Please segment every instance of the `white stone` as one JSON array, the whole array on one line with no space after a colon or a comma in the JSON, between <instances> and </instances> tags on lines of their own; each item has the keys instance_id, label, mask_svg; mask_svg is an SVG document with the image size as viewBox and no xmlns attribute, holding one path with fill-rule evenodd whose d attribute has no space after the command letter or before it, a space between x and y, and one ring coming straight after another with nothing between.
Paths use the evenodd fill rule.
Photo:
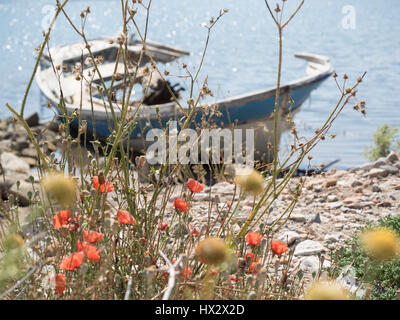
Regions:
<instances>
[{"instance_id":1,"label":"white stone","mask_svg":"<svg viewBox=\"0 0 400 320\"><path fill-rule=\"evenodd\" d=\"M314 255L319 253L325 251L325 249L323 245L319 242L311 240L306 240L302 242L301 242L297 245L295 250L294 255L299 256L303 256Z\"/></svg>"}]
</instances>

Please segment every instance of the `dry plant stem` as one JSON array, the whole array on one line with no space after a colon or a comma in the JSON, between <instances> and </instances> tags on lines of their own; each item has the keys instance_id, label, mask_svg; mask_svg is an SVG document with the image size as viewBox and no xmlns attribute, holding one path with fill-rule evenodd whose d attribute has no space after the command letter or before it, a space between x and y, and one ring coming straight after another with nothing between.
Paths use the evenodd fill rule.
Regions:
<instances>
[{"instance_id":1,"label":"dry plant stem","mask_svg":"<svg viewBox=\"0 0 400 320\"><path fill-rule=\"evenodd\" d=\"M28 86L24 94L24 96L20 112L21 117L23 117L24 112L27 99L30 89L32 84L39 65L44 50L48 41L49 41L50 35L51 32L55 22L59 14L63 8L68 2L70 0L66 0L61 4L57 1L58 6L57 10L51 22L48 30L46 34L44 42L43 42L37 59L36 60L35 66L28 84Z\"/></svg>"},{"instance_id":2,"label":"dry plant stem","mask_svg":"<svg viewBox=\"0 0 400 320\"><path fill-rule=\"evenodd\" d=\"M164 259L168 266L169 272L169 277L168 282L167 289L164 294L162 300L168 300L174 288L175 284L175 276L181 272L175 271L175 269L180 263L182 259L182 256L179 257L177 261L173 264L172 263L166 256L162 251L159 251L160 256Z\"/></svg>"}]
</instances>

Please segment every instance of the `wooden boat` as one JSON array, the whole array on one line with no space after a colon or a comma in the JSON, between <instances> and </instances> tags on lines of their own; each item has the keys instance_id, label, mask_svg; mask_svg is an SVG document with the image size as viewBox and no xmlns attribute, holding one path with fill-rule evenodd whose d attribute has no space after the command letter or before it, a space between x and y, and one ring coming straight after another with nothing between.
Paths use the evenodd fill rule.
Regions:
<instances>
[{"instance_id":1,"label":"wooden boat","mask_svg":"<svg viewBox=\"0 0 400 320\"><path fill-rule=\"evenodd\" d=\"M100 140L106 140L110 135L113 129L111 110L105 104L99 94L98 88L100 83L98 74L90 74L92 68L83 68L85 77L94 77L93 83L90 88L83 80L83 88L73 72L74 66L87 58L88 52L83 43L76 43L69 45L52 48L49 54L43 57L36 79L40 89L49 102L57 108L60 100L60 92L59 83L54 71L54 66L66 66L59 79L61 84L64 99L68 114L78 111L82 119L87 121L87 133L94 136ZM250 128L255 130L255 159L268 161L270 157L267 146L273 139L273 115L276 87L266 89L217 101L219 117L215 119L215 124L220 127L246 129ZM160 87L161 79L154 72L150 82L146 82L145 68L149 61L148 57L145 55L138 72L137 81L148 84L153 96L146 96L144 101L138 109L134 107L137 101L132 101L133 111L137 117L136 125L132 128L129 138L129 146L139 152L143 152L150 143L145 141L146 132L152 128L166 127L169 120L181 119L184 114L175 102L170 102L168 93L163 101L166 90L157 95L157 91ZM279 140L283 131L288 129L287 121L283 119L289 111L293 116L314 90L327 78L334 72L328 57L307 53L295 53L296 57L308 61L306 76L282 86L278 127L278 136ZM115 64L119 45L110 38L102 38L90 41L91 49L95 57L102 56L104 61L99 66L99 71L105 82L110 81L115 73L124 74L124 63L120 62L115 71ZM147 40L147 47L156 63L165 63L170 62L190 53L183 50ZM141 42L132 38L128 42L129 58L137 62L142 46ZM116 96L113 104L115 116L120 118L121 112L121 105ZM204 116L200 107L194 118L194 124L200 124ZM123 85L122 81L115 81L114 88L119 88ZM75 128L79 124L76 118L72 124Z\"/></svg>"}]
</instances>

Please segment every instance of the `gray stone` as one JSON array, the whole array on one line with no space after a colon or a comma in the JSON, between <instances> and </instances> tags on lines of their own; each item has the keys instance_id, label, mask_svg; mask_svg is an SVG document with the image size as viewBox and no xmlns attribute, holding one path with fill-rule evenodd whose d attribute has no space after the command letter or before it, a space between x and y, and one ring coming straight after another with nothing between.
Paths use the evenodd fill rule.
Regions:
<instances>
[{"instance_id":1,"label":"gray stone","mask_svg":"<svg viewBox=\"0 0 400 320\"><path fill-rule=\"evenodd\" d=\"M400 161L396 161L398 162L395 162L393 166L399 169L400 169Z\"/></svg>"},{"instance_id":2,"label":"gray stone","mask_svg":"<svg viewBox=\"0 0 400 320\"><path fill-rule=\"evenodd\" d=\"M379 168L385 170L389 173L387 174L397 174L399 171L399 169L393 166L389 165L384 165Z\"/></svg>"},{"instance_id":3,"label":"gray stone","mask_svg":"<svg viewBox=\"0 0 400 320\"><path fill-rule=\"evenodd\" d=\"M355 187L363 185L362 184L362 182L358 179L354 179L351 183L351 187L355 188Z\"/></svg>"},{"instance_id":4,"label":"gray stone","mask_svg":"<svg viewBox=\"0 0 400 320\"><path fill-rule=\"evenodd\" d=\"M372 162L368 163L366 163L360 166L359 169L365 171L369 171L374 168L374 163Z\"/></svg>"},{"instance_id":5,"label":"gray stone","mask_svg":"<svg viewBox=\"0 0 400 320\"><path fill-rule=\"evenodd\" d=\"M13 154L9 152L3 152L0 156L0 161L2 165L4 170L7 171L17 172L28 173L30 168L29 164Z\"/></svg>"},{"instance_id":6,"label":"gray stone","mask_svg":"<svg viewBox=\"0 0 400 320\"><path fill-rule=\"evenodd\" d=\"M381 188L376 184L375 183L372 187L372 191L375 192L382 192Z\"/></svg>"},{"instance_id":7,"label":"gray stone","mask_svg":"<svg viewBox=\"0 0 400 320\"><path fill-rule=\"evenodd\" d=\"M325 251L325 249L323 245L319 242L311 240L306 240L302 242L301 242L297 245L295 250L294 255L299 256L305 256L314 255L319 253Z\"/></svg>"},{"instance_id":8,"label":"gray stone","mask_svg":"<svg viewBox=\"0 0 400 320\"><path fill-rule=\"evenodd\" d=\"M38 126L39 124L39 116L37 112L34 113L25 119L25 120L29 127L31 127Z\"/></svg>"},{"instance_id":9,"label":"gray stone","mask_svg":"<svg viewBox=\"0 0 400 320\"><path fill-rule=\"evenodd\" d=\"M321 223L321 218L319 213L315 213L317 214L310 215L310 223Z\"/></svg>"}]
</instances>

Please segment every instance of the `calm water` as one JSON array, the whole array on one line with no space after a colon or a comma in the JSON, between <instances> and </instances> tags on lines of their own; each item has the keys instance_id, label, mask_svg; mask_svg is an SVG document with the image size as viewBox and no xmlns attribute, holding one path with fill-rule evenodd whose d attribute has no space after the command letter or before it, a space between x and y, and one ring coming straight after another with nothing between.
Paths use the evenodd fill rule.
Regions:
<instances>
[{"instance_id":1,"label":"calm water","mask_svg":"<svg viewBox=\"0 0 400 320\"><path fill-rule=\"evenodd\" d=\"M365 71L369 72L359 91L359 96L367 101L367 116L363 117L349 106L334 124L331 133L337 134L336 140L323 142L312 152L314 165L340 158L337 167L346 168L360 164L366 161L362 154L364 147L370 144L372 135L378 126L384 123L400 126L400 106L398 96L400 92L400 7L397 0L380 1L346 0L307 0L303 8L285 31L284 38L284 81L290 81L305 75L305 63L294 58L293 53L297 51L306 51L329 56L338 74L347 73L353 81ZM265 88L275 85L277 46L276 29L267 13L263 0L244 1L240 0L153 0L149 32L149 39L177 46L191 51L192 55L185 60L192 70L199 62L207 31L200 25L224 7L230 10L214 28L200 80L209 74L208 82L217 99ZM41 31L46 24L54 1L46 0L0 0L0 68L2 76L0 83L0 118L10 116L4 105L8 102L19 110L25 88L34 64L34 48L40 44L42 37ZM115 34L120 28L120 0L101 0L83 1L71 0L67 9L78 23L80 10L91 6L91 14L85 29L89 38ZM302 107L295 120L301 133L307 137L320 127L337 101L339 93L332 79L328 79ZM51 41L52 46L79 40L62 16L57 23ZM40 107L40 95L38 87L34 84L28 100L26 115L39 110L42 118L50 118L51 112ZM345 15L342 10L347 5L352 5L355 10L355 29L343 29L342 20ZM140 14L137 19L143 25L144 17ZM177 70L177 66L171 65L168 70Z\"/></svg>"}]
</instances>

